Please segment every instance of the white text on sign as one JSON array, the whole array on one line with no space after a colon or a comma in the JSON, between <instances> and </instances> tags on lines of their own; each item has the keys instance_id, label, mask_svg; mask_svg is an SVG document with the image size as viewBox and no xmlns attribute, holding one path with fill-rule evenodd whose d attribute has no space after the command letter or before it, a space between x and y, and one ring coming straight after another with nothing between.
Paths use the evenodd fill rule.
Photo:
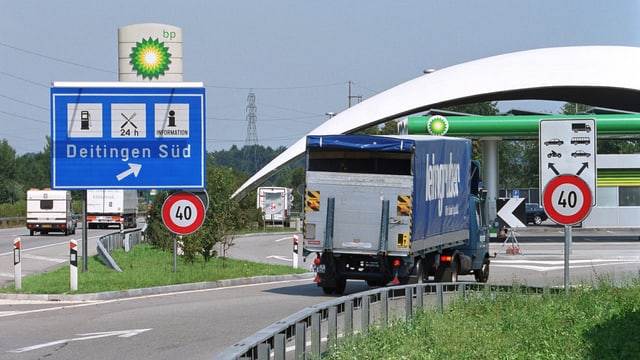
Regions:
<instances>
[{"instance_id":1,"label":"white text on sign","mask_svg":"<svg viewBox=\"0 0 640 360\"><path fill-rule=\"evenodd\" d=\"M125 162L131 159L158 158L187 159L191 157L191 145L189 144L183 146L178 144L168 145L170 144L162 144L153 149L150 147L117 147L109 146L105 144L99 145L80 146L73 144L67 144L66 158L73 159L73 158L88 159L119 159Z\"/></svg>"}]
</instances>

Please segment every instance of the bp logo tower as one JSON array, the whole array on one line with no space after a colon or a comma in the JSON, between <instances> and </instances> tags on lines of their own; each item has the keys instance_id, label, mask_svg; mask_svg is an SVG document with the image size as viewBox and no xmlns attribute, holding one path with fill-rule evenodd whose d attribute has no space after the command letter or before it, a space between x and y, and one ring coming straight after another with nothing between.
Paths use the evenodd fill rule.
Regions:
<instances>
[{"instance_id":1,"label":"bp logo tower","mask_svg":"<svg viewBox=\"0 0 640 360\"><path fill-rule=\"evenodd\" d=\"M171 25L153 24L136 24L123 27L118 30L119 50L119 81L174 81L183 82L182 39L182 29Z\"/></svg>"}]
</instances>

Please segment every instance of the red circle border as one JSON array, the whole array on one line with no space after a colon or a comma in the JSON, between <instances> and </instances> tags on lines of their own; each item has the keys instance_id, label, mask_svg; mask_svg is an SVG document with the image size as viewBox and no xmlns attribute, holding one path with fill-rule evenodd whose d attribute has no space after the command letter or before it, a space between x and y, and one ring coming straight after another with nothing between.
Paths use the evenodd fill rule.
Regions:
<instances>
[{"instance_id":1,"label":"red circle border","mask_svg":"<svg viewBox=\"0 0 640 360\"><path fill-rule=\"evenodd\" d=\"M574 175L559 175L551 180L544 189L543 198L543 204L545 211L550 218L560 224L567 225L572 225L581 222L590 213L592 202L592 196L591 191L587 183L579 177ZM571 184L577 187L581 192L584 199L582 208L579 209L574 215L566 216L559 213L554 207L551 200L553 192L557 187L565 184Z\"/></svg>"},{"instance_id":2,"label":"red circle border","mask_svg":"<svg viewBox=\"0 0 640 360\"><path fill-rule=\"evenodd\" d=\"M179 235L188 235L199 229L203 224L205 216L205 209L202 200L196 195L192 193L183 191L172 194L167 198L163 204L162 211L162 216L165 226L172 232ZM197 209L197 216L193 223L189 226L183 227L176 224L171 220L170 209L173 204L181 200L185 200L191 202Z\"/></svg>"}]
</instances>

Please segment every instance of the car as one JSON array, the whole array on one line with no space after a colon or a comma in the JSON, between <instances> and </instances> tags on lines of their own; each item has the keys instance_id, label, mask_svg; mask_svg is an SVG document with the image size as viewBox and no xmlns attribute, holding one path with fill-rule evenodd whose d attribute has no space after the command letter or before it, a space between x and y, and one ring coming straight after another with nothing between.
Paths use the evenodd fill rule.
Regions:
<instances>
[{"instance_id":1,"label":"car","mask_svg":"<svg viewBox=\"0 0 640 360\"><path fill-rule=\"evenodd\" d=\"M564 143L565 142L557 138L554 138L544 142L544 145L548 146L551 145L563 145Z\"/></svg>"},{"instance_id":2,"label":"car","mask_svg":"<svg viewBox=\"0 0 640 360\"><path fill-rule=\"evenodd\" d=\"M586 152L582 150L577 150L571 154L571 156L576 158L579 157L590 157L591 155L591 154Z\"/></svg>"},{"instance_id":3,"label":"car","mask_svg":"<svg viewBox=\"0 0 640 360\"><path fill-rule=\"evenodd\" d=\"M527 203L525 206L526 216L527 220L527 224L532 223L537 225L541 225L542 223L548 219L548 217L543 207L542 207L537 203Z\"/></svg>"}]
</instances>

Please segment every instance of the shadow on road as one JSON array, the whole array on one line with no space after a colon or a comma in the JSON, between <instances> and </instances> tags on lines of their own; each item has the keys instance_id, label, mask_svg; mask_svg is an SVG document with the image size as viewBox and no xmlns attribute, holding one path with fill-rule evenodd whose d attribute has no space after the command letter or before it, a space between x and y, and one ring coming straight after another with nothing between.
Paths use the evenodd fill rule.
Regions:
<instances>
[{"instance_id":1,"label":"shadow on road","mask_svg":"<svg viewBox=\"0 0 640 360\"><path fill-rule=\"evenodd\" d=\"M286 286L264 290L264 292L286 295L297 296L310 296L315 295L322 296L326 296L321 287L319 287L309 279L309 283L298 285ZM346 295L353 294L371 289L366 283L365 281L351 280L353 281L347 281L347 285L344 294L339 296ZM338 297L338 296L332 295L328 297Z\"/></svg>"}]
</instances>

